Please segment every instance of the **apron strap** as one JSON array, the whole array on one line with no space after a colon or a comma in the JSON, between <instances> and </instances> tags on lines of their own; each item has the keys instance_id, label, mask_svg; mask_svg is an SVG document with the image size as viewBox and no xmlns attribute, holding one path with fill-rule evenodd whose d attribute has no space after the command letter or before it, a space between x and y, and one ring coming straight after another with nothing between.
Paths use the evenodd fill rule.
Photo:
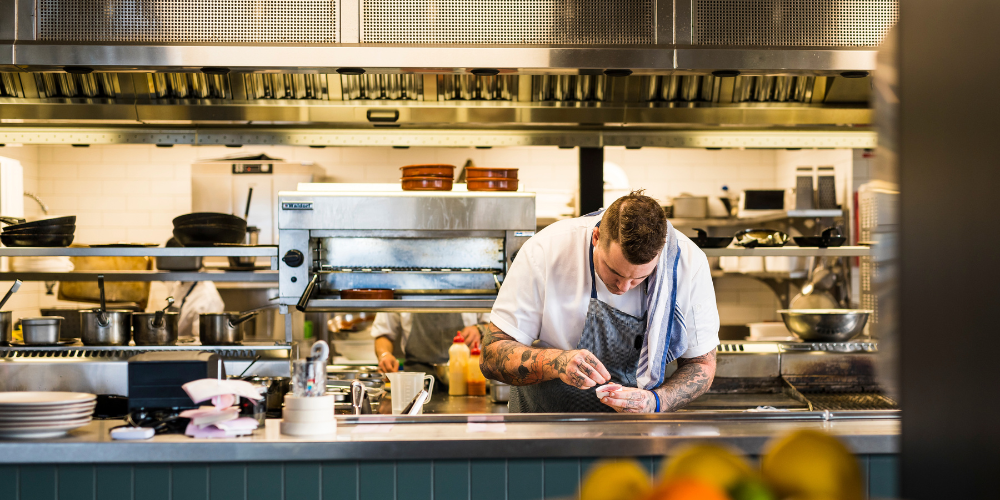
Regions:
<instances>
[{"instance_id":1,"label":"apron strap","mask_svg":"<svg viewBox=\"0 0 1000 500\"><path fill-rule=\"evenodd\" d=\"M589 256L590 272L592 280L592 284L591 299L597 299L596 283L596 279L594 263L594 248L591 233L589 240ZM598 228L600 227L600 221L598 221L595 227Z\"/></svg>"}]
</instances>

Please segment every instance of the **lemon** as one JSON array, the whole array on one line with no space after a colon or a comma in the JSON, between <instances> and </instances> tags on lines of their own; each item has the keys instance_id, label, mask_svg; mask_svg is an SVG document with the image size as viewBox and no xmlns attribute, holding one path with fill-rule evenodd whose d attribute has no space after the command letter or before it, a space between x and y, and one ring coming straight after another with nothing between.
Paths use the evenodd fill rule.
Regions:
<instances>
[{"instance_id":1,"label":"lemon","mask_svg":"<svg viewBox=\"0 0 1000 500\"><path fill-rule=\"evenodd\" d=\"M648 473L635 461L631 460L617 461L606 460L597 462L582 483L580 493L580 500L633 500L648 495L652 488L651 479Z\"/></svg>"},{"instance_id":2,"label":"lemon","mask_svg":"<svg viewBox=\"0 0 1000 500\"><path fill-rule=\"evenodd\" d=\"M810 430L801 430L784 437L771 445L762 460L762 470L764 479L780 497L792 497L812 499L863 500L863 482L860 470L854 456L841 442L834 437L822 432Z\"/></svg>"},{"instance_id":3,"label":"lemon","mask_svg":"<svg viewBox=\"0 0 1000 500\"><path fill-rule=\"evenodd\" d=\"M661 479L665 484L681 478L694 478L711 484L723 490L728 490L739 481L753 476L753 471L745 460L727 449L716 445L696 445L684 450L679 454L668 460L662 474Z\"/></svg>"}]
</instances>

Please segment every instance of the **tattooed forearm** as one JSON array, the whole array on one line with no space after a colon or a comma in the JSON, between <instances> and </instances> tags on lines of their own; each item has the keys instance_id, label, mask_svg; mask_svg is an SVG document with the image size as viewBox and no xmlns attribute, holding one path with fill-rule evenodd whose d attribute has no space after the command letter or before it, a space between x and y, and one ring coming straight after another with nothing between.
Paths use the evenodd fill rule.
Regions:
<instances>
[{"instance_id":1,"label":"tattooed forearm","mask_svg":"<svg viewBox=\"0 0 1000 500\"><path fill-rule=\"evenodd\" d=\"M486 377L514 385L528 385L559 378L569 384L579 388L593 387L595 380L605 380L595 367L599 366L603 371L603 365L588 351L565 351L557 349L546 349L527 346L507 335L494 324L490 324L484 333L482 339L482 352L480 367Z\"/></svg>"},{"instance_id":2,"label":"tattooed forearm","mask_svg":"<svg viewBox=\"0 0 1000 500\"><path fill-rule=\"evenodd\" d=\"M716 351L714 350L704 355L688 359L682 358L678 359L678 368L663 385L655 390L660 398L660 410L664 412L674 411L681 408L708 391L714 378L716 366Z\"/></svg>"}]
</instances>

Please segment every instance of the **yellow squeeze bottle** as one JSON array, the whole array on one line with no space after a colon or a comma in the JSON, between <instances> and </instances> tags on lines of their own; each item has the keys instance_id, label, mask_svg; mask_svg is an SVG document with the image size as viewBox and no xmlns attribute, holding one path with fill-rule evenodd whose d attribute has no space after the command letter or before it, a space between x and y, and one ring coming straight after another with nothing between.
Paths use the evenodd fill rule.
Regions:
<instances>
[{"instance_id":1,"label":"yellow squeeze bottle","mask_svg":"<svg viewBox=\"0 0 1000 500\"><path fill-rule=\"evenodd\" d=\"M467 394L467 373L470 351L459 333L454 339L453 344L449 349L449 395L455 396Z\"/></svg>"}]
</instances>

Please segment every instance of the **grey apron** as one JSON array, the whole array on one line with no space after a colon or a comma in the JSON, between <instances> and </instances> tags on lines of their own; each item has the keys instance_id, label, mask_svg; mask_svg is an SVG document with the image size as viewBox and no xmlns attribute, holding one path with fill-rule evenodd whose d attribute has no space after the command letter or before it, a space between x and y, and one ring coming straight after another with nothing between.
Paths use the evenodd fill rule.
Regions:
<instances>
[{"instance_id":1,"label":"grey apron","mask_svg":"<svg viewBox=\"0 0 1000 500\"><path fill-rule=\"evenodd\" d=\"M411 317L411 331L404 347L405 371L430 373L435 374L433 364L448 363L448 350L451 346L456 333L465 327L461 314L457 313L414 313Z\"/></svg>"},{"instance_id":2,"label":"grey apron","mask_svg":"<svg viewBox=\"0 0 1000 500\"><path fill-rule=\"evenodd\" d=\"M646 324L645 318L636 318L597 299L593 255L594 247L590 243L590 269L592 280L592 290L585 324L577 349L586 349L595 355L604 365L611 376L611 381L627 387L637 387L637 370ZM569 385L558 378L533 385L511 387L508 411L522 413L592 412L614 412L614 409L600 402L596 395L596 387L586 390L582 390Z\"/></svg>"}]
</instances>

